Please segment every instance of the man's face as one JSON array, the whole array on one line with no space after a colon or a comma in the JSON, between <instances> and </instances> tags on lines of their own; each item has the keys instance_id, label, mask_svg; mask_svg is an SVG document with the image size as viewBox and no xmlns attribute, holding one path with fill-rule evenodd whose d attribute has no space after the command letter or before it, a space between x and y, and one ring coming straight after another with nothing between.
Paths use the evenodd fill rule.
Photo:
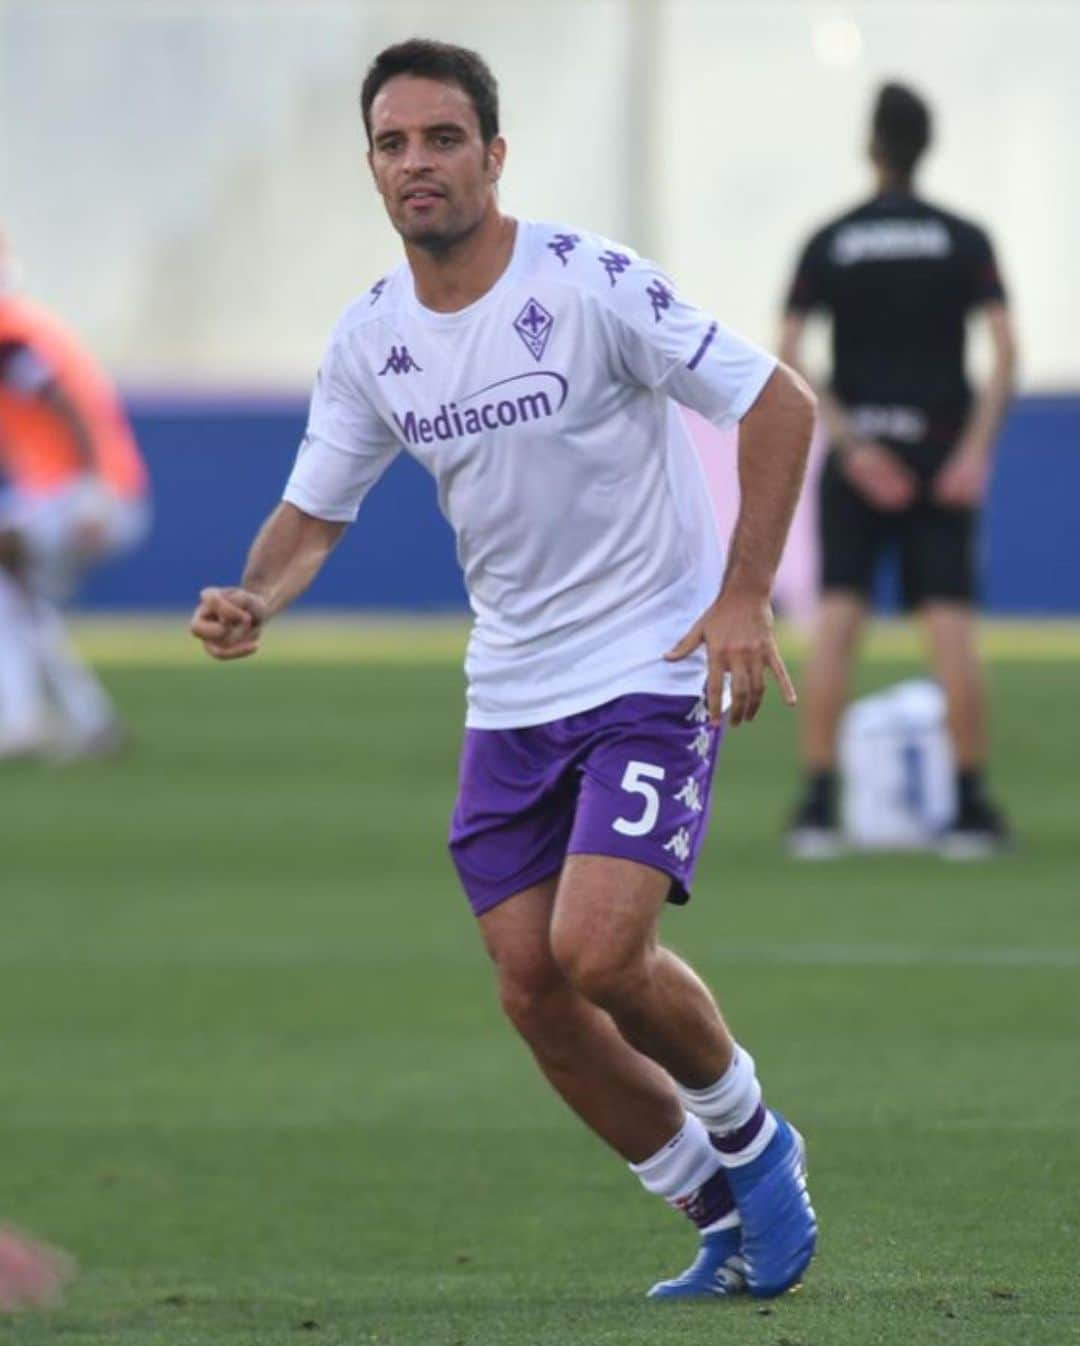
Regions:
<instances>
[{"instance_id":1,"label":"man's face","mask_svg":"<svg viewBox=\"0 0 1080 1346\"><path fill-rule=\"evenodd\" d=\"M474 230L491 203L505 153L505 144L500 136L485 147L473 103L460 86L402 74L389 80L379 91L370 108L371 144L368 160L392 223L405 241L435 251L444 250Z\"/></svg>"}]
</instances>

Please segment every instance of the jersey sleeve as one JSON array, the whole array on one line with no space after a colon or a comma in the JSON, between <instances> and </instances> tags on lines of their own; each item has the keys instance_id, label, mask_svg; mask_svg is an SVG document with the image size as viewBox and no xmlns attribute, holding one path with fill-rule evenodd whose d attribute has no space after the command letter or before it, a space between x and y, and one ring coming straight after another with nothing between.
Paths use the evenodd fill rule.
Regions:
<instances>
[{"instance_id":1,"label":"jersey sleeve","mask_svg":"<svg viewBox=\"0 0 1080 1346\"><path fill-rule=\"evenodd\" d=\"M1007 303L1007 296L991 240L982 229L974 229L969 247L967 288L968 306L972 309L991 303Z\"/></svg>"},{"instance_id":2,"label":"jersey sleeve","mask_svg":"<svg viewBox=\"0 0 1080 1346\"><path fill-rule=\"evenodd\" d=\"M719 426L729 426L740 420L752 406L777 364L775 358L721 324L709 314L680 297L666 276L651 263L638 259L626 259L627 264L611 285L597 287L612 336L619 375L630 382L661 391Z\"/></svg>"},{"instance_id":3,"label":"jersey sleeve","mask_svg":"<svg viewBox=\"0 0 1080 1346\"><path fill-rule=\"evenodd\" d=\"M0 342L0 386L10 393L24 397L33 397L45 391L55 380L55 372L42 355L25 342L19 341Z\"/></svg>"},{"instance_id":4,"label":"jersey sleeve","mask_svg":"<svg viewBox=\"0 0 1080 1346\"><path fill-rule=\"evenodd\" d=\"M826 239L818 233L804 247L797 264L788 289L783 310L790 314L805 314L828 307L829 301L829 269Z\"/></svg>"},{"instance_id":5,"label":"jersey sleeve","mask_svg":"<svg viewBox=\"0 0 1080 1346\"><path fill-rule=\"evenodd\" d=\"M350 523L356 519L362 501L393 460L400 447L371 406L357 378L345 335L335 334L316 377L306 430L282 498L307 513L325 520Z\"/></svg>"}]
</instances>

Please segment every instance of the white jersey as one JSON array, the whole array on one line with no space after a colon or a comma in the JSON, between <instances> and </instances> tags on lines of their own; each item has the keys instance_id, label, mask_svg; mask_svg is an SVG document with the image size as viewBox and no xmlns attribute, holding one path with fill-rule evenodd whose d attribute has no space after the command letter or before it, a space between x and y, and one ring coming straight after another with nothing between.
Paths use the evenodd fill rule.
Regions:
<instances>
[{"instance_id":1,"label":"white jersey","mask_svg":"<svg viewBox=\"0 0 1080 1346\"><path fill-rule=\"evenodd\" d=\"M703 474L674 402L690 406L717 425L732 424L748 411L775 367L775 360L677 296L663 273L619 244L563 227L520 221L510 263L495 285L473 304L453 313L433 312L418 303L409 266L403 264L347 309L333 333L313 394L308 428L283 498L323 520L353 521L362 499L402 448L419 460L435 477L440 507L453 528L475 621L466 656L469 726L481 728L522 727L561 718L633 692L699 695L704 681L704 653L670 664L662 658L718 595L723 561Z\"/></svg>"}]
</instances>

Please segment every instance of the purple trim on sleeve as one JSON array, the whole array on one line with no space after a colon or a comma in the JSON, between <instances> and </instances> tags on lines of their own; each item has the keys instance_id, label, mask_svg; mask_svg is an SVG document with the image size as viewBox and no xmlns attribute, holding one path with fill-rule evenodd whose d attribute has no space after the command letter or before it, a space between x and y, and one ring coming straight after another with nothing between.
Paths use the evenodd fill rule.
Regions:
<instances>
[{"instance_id":1,"label":"purple trim on sleeve","mask_svg":"<svg viewBox=\"0 0 1080 1346\"><path fill-rule=\"evenodd\" d=\"M688 363L687 368L693 370L697 367L715 336L717 330L718 324L714 321L709 328L701 344L692 358Z\"/></svg>"}]
</instances>

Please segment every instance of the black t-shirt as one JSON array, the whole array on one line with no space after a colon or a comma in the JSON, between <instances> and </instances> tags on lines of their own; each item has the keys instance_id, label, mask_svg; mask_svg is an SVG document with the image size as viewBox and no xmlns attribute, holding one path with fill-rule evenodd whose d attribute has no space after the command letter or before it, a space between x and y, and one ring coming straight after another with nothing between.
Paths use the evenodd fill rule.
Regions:
<instances>
[{"instance_id":1,"label":"black t-shirt","mask_svg":"<svg viewBox=\"0 0 1080 1346\"><path fill-rule=\"evenodd\" d=\"M956 437L970 409L971 392L965 373L965 320L970 310L993 301L1004 301L1005 293L989 238L980 227L905 193L879 195L821 228L804 248L787 299L788 312L826 311L832 318L833 371L830 387L841 403L854 412L859 433L891 442L946 446Z\"/></svg>"}]
</instances>

